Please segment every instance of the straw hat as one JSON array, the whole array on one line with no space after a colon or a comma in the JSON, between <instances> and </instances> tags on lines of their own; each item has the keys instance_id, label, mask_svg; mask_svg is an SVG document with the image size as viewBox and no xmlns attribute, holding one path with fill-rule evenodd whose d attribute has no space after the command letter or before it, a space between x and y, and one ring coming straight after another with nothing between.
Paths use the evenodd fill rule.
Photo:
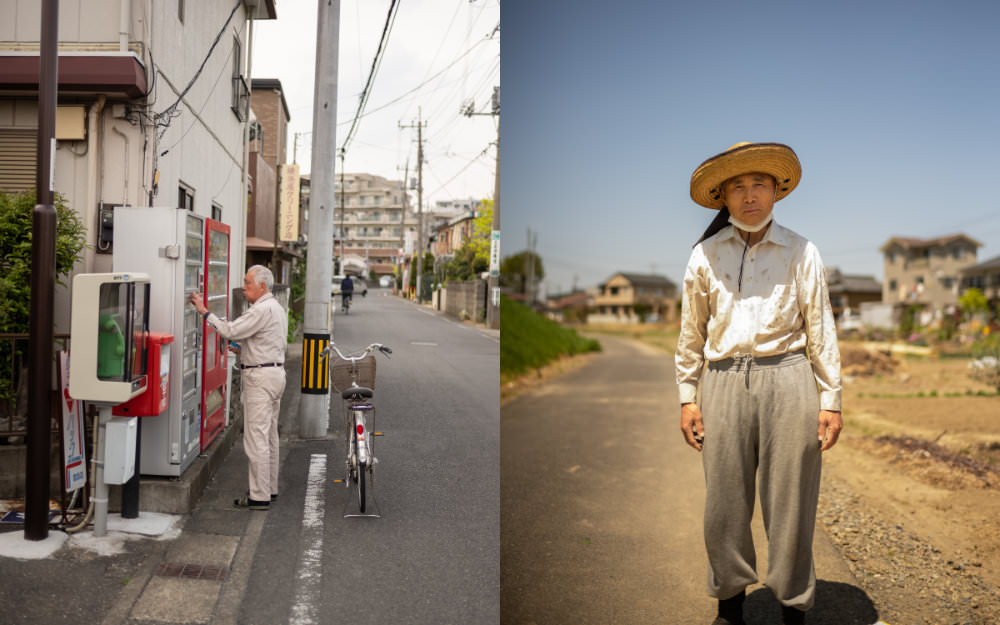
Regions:
<instances>
[{"instance_id":1,"label":"straw hat","mask_svg":"<svg viewBox=\"0 0 1000 625\"><path fill-rule=\"evenodd\" d=\"M772 175L777 183L776 201L785 197L796 187L801 178L801 166L795 152L786 145L778 143L759 143L741 142L732 146L725 151L708 159L698 166L691 177L690 190L691 198L697 203L708 208L719 210L723 207L721 184L734 176L755 172L760 172Z\"/></svg>"}]
</instances>

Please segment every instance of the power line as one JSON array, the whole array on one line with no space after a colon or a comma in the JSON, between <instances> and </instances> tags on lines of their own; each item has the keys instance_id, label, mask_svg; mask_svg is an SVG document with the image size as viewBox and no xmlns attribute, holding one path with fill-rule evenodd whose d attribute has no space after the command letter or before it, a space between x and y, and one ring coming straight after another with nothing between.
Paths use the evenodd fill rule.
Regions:
<instances>
[{"instance_id":1,"label":"power line","mask_svg":"<svg viewBox=\"0 0 1000 625\"><path fill-rule=\"evenodd\" d=\"M389 34L391 30L398 12L399 0L392 0L387 15L380 41L374 57L368 78L360 97L358 107L354 119L340 150L346 152L347 147L355 131L371 92L375 77L383 59Z\"/></svg>"}]
</instances>

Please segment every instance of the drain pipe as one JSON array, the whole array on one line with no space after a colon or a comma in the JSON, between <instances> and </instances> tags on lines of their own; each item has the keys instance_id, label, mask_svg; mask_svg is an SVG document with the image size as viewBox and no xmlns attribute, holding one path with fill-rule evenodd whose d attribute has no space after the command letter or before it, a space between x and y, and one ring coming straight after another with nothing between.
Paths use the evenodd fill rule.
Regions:
<instances>
[{"instance_id":1,"label":"drain pipe","mask_svg":"<svg viewBox=\"0 0 1000 625\"><path fill-rule=\"evenodd\" d=\"M129 140L127 135L119 130L116 125L112 121L111 130L122 138L124 145L124 156L123 177L124 179L122 205L129 206L128 190L129 176Z\"/></svg>"},{"instance_id":2,"label":"drain pipe","mask_svg":"<svg viewBox=\"0 0 1000 625\"><path fill-rule=\"evenodd\" d=\"M129 34L131 23L131 0L120 0L120 20L119 31L120 53L127 54L129 50Z\"/></svg>"}]
</instances>

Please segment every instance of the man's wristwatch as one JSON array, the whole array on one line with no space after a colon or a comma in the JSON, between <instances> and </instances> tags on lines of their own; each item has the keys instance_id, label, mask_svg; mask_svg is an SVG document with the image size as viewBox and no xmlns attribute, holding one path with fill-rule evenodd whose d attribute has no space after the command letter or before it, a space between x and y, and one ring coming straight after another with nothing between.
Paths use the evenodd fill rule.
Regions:
<instances>
[{"instance_id":1,"label":"man's wristwatch","mask_svg":"<svg viewBox=\"0 0 1000 625\"><path fill-rule=\"evenodd\" d=\"M203 320L206 320L210 313L210 311L206 310L202 315Z\"/></svg>"}]
</instances>

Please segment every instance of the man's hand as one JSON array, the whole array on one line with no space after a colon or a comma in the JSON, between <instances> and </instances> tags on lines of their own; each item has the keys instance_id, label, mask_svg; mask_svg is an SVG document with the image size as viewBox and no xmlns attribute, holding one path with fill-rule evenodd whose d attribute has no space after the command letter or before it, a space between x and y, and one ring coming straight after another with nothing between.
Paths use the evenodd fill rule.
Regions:
<instances>
[{"instance_id":1,"label":"man's hand","mask_svg":"<svg viewBox=\"0 0 1000 625\"><path fill-rule=\"evenodd\" d=\"M833 447L836 443L843 428L842 416L840 411L820 410L818 418L818 438L822 445L820 451L825 451Z\"/></svg>"},{"instance_id":2,"label":"man's hand","mask_svg":"<svg viewBox=\"0 0 1000 625\"><path fill-rule=\"evenodd\" d=\"M696 403L692 403L681 404L681 430L686 442L696 450L701 451L704 432L702 417L700 410Z\"/></svg>"},{"instance_id":3,"label":"man's hand","mask_svg":"<svg viewBox=\"0 0 1000 625\"><path fill-rule=\"evenodd\" d=\"M199 314L203 314L207 311L207 307L203 304L203 297L200 292L196 292L189 295L188 301L198 310Z\"/></svg>"}]
</instances>

